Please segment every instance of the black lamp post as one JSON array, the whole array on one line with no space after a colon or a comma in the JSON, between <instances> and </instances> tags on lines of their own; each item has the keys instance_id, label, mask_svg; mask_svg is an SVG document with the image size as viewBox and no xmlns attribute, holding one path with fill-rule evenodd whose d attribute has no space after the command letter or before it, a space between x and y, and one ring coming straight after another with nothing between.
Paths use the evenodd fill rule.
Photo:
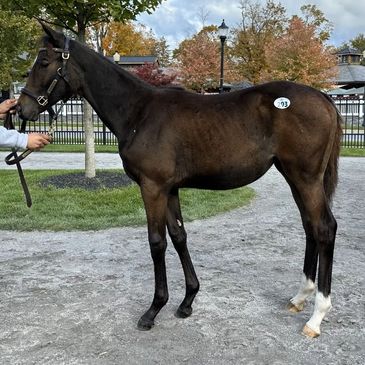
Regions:
<instances>
[{"instance_id":1,"label":"black lamp post","mask_svg":"<svg viewBox=\"0 0 365 365\"><path fill-rule=\"evenodd\" d=\"M219 93L223 93L223 89L224 71L224 44L228 34L229 27L225 24L224 19L223 19L222 23L218 28L218 33L221 43L221 61L220 80Z\"/></svg>"}]
</instances>

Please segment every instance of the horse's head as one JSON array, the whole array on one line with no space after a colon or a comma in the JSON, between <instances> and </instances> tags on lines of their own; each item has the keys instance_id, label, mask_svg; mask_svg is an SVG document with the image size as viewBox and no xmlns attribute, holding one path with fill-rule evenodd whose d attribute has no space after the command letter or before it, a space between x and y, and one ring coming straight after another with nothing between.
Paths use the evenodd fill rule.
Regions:
<instances>
[{"instance_id":1,"label":"horse's head","mask_svg":"<svg viewBox=\"0 0 365 365\"><path fill-rule=\"evenodd\" d=\"M39 114L60 100L69 98L72 94L72 90L68 81L70 68L69 59L70 55L69 40L61 33L55 31L42 23L42 26L46 34L43 40L43 46L39 51L37 58L29 74L25 88L24 88L18 101L17 110L21 119L32 120L36 120Z\"/></svg>"}]
</instances>

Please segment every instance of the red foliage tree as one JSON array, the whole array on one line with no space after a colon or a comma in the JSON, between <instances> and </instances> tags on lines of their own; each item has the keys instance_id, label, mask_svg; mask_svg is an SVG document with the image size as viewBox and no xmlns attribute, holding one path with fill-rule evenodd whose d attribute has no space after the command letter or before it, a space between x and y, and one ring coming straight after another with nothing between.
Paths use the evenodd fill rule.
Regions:
<instances>
[{"instance_id":1,"label":"red foliage tree","mask_svg":"<svg viewBox=\"0 0 365 365\"><path fill-rule=\"evenodd\" d=\"M159 69L157 65L150 63L146 63L143 65L135 68L131 71L141 79L150 84L156 86L162 86L171 85L178 75L174 74L166 74L160 69Z\"/></svg>"}]
</instances>

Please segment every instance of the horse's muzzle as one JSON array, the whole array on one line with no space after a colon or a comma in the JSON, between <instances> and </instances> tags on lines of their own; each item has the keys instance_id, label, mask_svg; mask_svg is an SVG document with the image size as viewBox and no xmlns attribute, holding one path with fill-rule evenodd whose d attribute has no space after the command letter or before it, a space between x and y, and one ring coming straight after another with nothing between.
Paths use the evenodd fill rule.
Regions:
<instances>
[{"instance_id":1,"label":"horse's muzzle","mask_svg":"<svg viewBox=\"0 0 365 365\"><path fill-rule=\"evenodd\" d=\"M20 118L24 120L35 121L38 119L38 115L39 115L38 111L33 110L30 108L28 108L20 104L19 104L16 106L16 110Z\"/></svg>"}]
</instances>

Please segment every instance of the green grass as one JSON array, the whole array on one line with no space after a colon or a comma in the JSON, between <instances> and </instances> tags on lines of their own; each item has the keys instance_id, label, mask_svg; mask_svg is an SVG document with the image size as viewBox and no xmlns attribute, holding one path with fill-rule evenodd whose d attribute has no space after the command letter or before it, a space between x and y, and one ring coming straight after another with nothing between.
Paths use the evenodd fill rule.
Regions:
<instances>
[{"instance_id":1,"label":"green grass","mask_svg":"<svg viewBox=\"0 0 365 365\"><path fill-rule=\"evenodd\" d=\"M47 145L43 150L40 151L47 152L55 152L84 153L85 151L85 145L83 144L72 145L50 144L51 145ZM98 153L104 152L109 153L118 153L118 146L116 145L95 145L95 151Z\"/></svg>"},{"instance_id":2,"label":"green grass","mask_svg":"<svg viewBox=\"0 0 365 365\"><path fill-rule=\"evenodd\" d=\"M341 156L346 157L365 157L365 148L350 148L342 147L341 150Z\"/></svg>"},{"instance_id":3,"label":"green grass","mask_svg":"<svg viewBox=\"0 0 365 365\"><path fill-rule=\"evenodd\" d=\"M39 152L58 152L81 153L85 153L85 145L83 144L72 145L54 144L50 144ZM365 148L353 148L341 147L341 156L361 157L365 157ZM118 153L118 145L95 145L95 151L99 153ZM0 151L9 151L9 149L0 148Z\"/></svg>"},{"instance_id":4,"label":"green grass","mask_svg":"<svg viewBox=\"0 0 365 365\"><path fill-rule=\"evenodd\" d=\"M23 231L38 230L60 231L65 230L99 230L113 227L134 226L144 225L146 223L145 214L139 190L136 185L115 189L103 189L95 191L89 191L81 189L59 189L52 187L43 188L38 184L43 178L60 174L70 173L70 170L55 171L33 170L24 171L34 204L30 209L26 207L19 179L16 171L4 170L0 172L1 189L0 194L0 229L5 230L19 230ZM250 188L244 188L226 191L210 191L187 189L181 190L181 198L182 210L185 221L205 218L248 204L254 196L254 191Z\"/></svg>"},{"instance_id":5,"label":"green grass","mask_svg":"<svg viewBox=\"0 0 365 365\"><path fill-rule=\"evenodd\" d=\"M85 145L83 144L68 145L58 144L49 144L43 149L38 152L54 152L77 153L84 153L85 151ZM95 151L98 153L118 153L118 146L116 145L95 145ZM9 151L9 148L0 148L0 151L5 151L5 152Z\"/></svg>"}]
</instances>

